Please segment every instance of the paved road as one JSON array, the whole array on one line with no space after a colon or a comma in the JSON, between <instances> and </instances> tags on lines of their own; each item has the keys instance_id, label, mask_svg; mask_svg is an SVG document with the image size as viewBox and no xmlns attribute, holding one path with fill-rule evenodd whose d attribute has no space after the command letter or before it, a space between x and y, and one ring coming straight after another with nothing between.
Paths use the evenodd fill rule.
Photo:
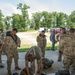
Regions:
<instances>
[{"instance_id":1,"label":"paved road","mask_svg":"<svg viewBox=\"0 0 75 75\"><path fill-rule=\"evenodd\" d=\"M57 59L58 51L46 51L46 56L45 57L49 59L53 59L54 60L54 64L53 64L52 68L47 69L46 72L48 73L52 73L56 72L59 68L63 66L62 63L63 62L58 62ZM0 75L7 75L7 70L6 67L7 69L6 62L7 59L5 55L2 55L2 60L5 67L6 68L0 68ZM19 66L23 69L25 65L25 60L24 59L26 52L21 52L23 53L19 53ZM21 71L18 71L14 69L14 60L12 63L12 73L18 72L16 73L20 74Z\"/></svg>"}]
</instances>

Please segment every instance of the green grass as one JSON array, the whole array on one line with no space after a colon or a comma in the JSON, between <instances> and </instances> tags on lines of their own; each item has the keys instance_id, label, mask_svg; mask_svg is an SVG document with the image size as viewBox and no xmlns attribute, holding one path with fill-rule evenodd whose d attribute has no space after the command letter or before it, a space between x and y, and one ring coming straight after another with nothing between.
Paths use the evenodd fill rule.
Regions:
<instances>
[{"instance_id":1,"label":"green grass","mask_svg":"<svg viewBox=\"0 0 75 75\"><path fill-rule=\"evenodd\" d=\"M24 52L28 51L30 47L34 46L34 44L27 44L23 45L19 48L18 49L19 52ZM46 50L51 50L51 43L48 43L46 47ZM59 49L58 48L58 44L55 45L55 50Z\"/></svg>"},{"instance_id":2,"label":"green grass","mask_svg":"<svg viewBox=\"0 0 75 75\"><path fill-rule=\"evenodd\" d=\"M48 43L46 47L46 50L51 50L51 46L52 48L51 43ZM55 50L58 50L58 44L55 44Z\"/></svg>"},{"instance_id":3,"label":"green grass","mask_svg":"<svg viewBox=\"0 0 75 75\"><path fill-rule=\"evenodd\" d=\"M24 52L28 51L31 46L35 46L32 44L27 44L23 45L19 48L18 49L19 52Z\"/></svg>"},{"instance_id":4,"label":"green grass","mask_svg":"<svg viewBox=\"0 0 75 75\"><path fill-rule=\"evenodd\" d=\"M34 46L36 44L31 43L28 41L30 43L26 44L23 44L23 42L20 48L18 48L19 53L20 52L24 52L28 51L30 47ZM29 35L33 36L34 38L38 36L39 32L34 30L29 30L30 31L24 33L27 33ZM47 43L46 50L51 50L51 43ZM59 49L58 48L58 42L55 46L55 50ZM47 32L46 35L48 37L46 37L48 40L50 33ZM21 32L20 31L20 33L21 33ZM34 32L36 33L33 33ZM26 35L27 34L25 34L25 35Z\"/></svg>"}]
</instances>

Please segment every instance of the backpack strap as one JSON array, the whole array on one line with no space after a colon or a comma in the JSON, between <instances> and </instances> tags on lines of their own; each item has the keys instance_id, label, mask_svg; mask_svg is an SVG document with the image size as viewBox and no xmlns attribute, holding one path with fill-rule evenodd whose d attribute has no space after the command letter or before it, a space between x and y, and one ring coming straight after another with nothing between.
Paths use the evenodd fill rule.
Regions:
<instances>
[{"instance_id":1,"label":"backpack strap","mask_svg":"<svg viewBox=\"0 0 75 75\"><path fill-rule=\"evenodd\" d=\"M28 55L30 53L33 48L33 53L36 57L36 53L33 45L28 52ZM31 48L32 48L32 49L31 50Z\"/></svg>"},{"instance_id":2,"label":"backpack strap","mask_svg":"<svg viewBox=\"0 0 75 75\"><path fill-rule=\"evenodd\" d=\"M34 56L36 56L36 51L35 53L34 45L33 48Z\"/></svg>"},{"instance_id":3,"label":"backpack strap","mask_svg":"<svg viewBox=\"0 0 75 75\"><path fill-rule=\"evenodd\" d=\"M17 44L17 35L14 35L14 37L11 34L10 37L15 41L16 44ZM14 38L14 37L16 37ZM16 39L15 39L16 38Z\"/></svg>"}]
</instances>

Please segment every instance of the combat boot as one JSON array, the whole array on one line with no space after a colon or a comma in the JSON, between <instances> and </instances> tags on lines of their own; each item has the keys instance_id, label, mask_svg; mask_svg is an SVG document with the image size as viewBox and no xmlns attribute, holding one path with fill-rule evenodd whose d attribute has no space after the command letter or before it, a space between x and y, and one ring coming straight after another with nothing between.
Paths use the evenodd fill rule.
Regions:
<instances>
[{"instance_id":1,"label":"combat boot","mask_svg":"<svg viewBox=\"0 0 75 75\"><path fill-rule=\"evenodd\" d=\"M0 64L0 68L4 68L4 66L1 62Z\"/></svg>"},{"instance_id":2,"label":"combat boot","mask_svg":"<svg viewBox=\"0 0 75 75\"><path fill-rule=\"evenodd\" d=\"M12 74L10 70L8 70L8 75L12 75Z\"/></svg>"},{"instance_id":3,"label":"combat boot","mask_svg":"<svg viewBox=\"0 0 75 75\"><path fill-rule=\"evenodd\" d=\"M21 68L17 66L17 67L14 68L17 70L21 70Z\"/></svg>"},{"instance_id":4,"label":"combat boot","mask_svg":"<svg viewBox=\"0 0 75 75\"><path fill-rule=\"evenodd\" d=\"M59 59L56 61L60 62L63 60Z\"/></svg>"}]
</instances>

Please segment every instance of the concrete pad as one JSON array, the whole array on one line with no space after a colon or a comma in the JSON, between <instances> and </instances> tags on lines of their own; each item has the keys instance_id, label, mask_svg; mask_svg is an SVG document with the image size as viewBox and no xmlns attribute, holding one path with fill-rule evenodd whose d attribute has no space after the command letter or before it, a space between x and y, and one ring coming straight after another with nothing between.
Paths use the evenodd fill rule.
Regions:
<instances>
[{"instance_id":1,"label":"concrete pad","mask_svg":"<svg viewBox=\"0 0 75 75\"><path fill-rule=\"evenodd\" d=\"M63 66L63 62L59 62L57 61L58 55L58 51L46 51L46 53L45 57L51 60L51 59L54 60L54 63L52 67L44 71L49 75L54 75L50 73L54 73L58 71L57 70ZM4 67L5 68L0 68L0 75L7 75L7 64L6 63L7 59L6 55L2 55L2 60ZM20 53L19 54L19 66L23 69L25 66L25 58L24 60L26 52L22 52ZM15 70L14 67L14 59L12 62L12 70L11 68L12 72L12 73L16 73L15 72L19 74L20 75L21 70L19 71L20 70Z\"/></svg>"}]
</instances>

